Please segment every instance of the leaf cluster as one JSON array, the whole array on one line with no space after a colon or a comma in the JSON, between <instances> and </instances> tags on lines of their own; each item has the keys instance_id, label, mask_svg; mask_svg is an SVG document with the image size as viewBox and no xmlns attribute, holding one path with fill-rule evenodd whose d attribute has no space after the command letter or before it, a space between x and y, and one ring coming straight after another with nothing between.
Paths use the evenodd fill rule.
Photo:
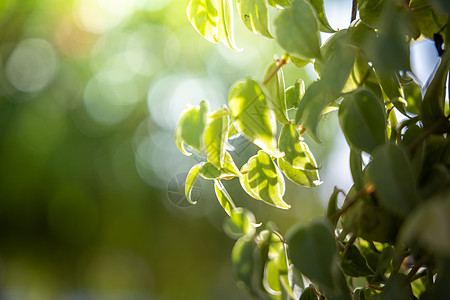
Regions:
<instances>
[{"instance_id":1,"label":"leaf cluster","mask_svg":"<svg viewBox=\"0 0 450 300\"><path fill-rule=\"evenodd\" d=\"M217 199L229 217L225 224L226 233L237 240L232 252L232 260L239 284L257 299L433 299L449 297L450 269L450 145L448 134L450 129L447 80L450 64L448 17L450 8L446 0L355 0L352 22L347 29L334 30L327 21L322 0L189 0L187 8L188 17L195 29L209 41L222 42L232 49L237 49L233 34L233 4L237 5L240 17L249 30L266 38L273 39L287 52L282 58L269 64L261 81L249 77L236 83L229 92L227 105L211 113L205 100L198 106L188 107L182 115L176 130L176 144L185 155L195 152L205 159L191 169L186 180L186 197L191 203L190 192L198 176L213 181ZM336 188L331 196L324 218L305 224L297 224L283 237L273 224L261 227L250 210L236 206L222 182L237 177L243 189L253 198L281 209L289 209L290 205L284 201L285 178L299 185L312 188L320 185L319 166L302 135L306 133L320 143L319 124L325 114L337 110L340 127L350 148L350 167L354 184L348 192ZM410 43L419 38L433 39L441 59L428 85L424 86L417 82L410 66ZM293 86L286 87L282 68L291 60L299 69L312 62L319 78L306 88L301 77ZM240 168L235 164L228 143L236 135L242 135L261 149ZM269 25L269 5L277 9L273 23ZM322 46L319 31L333 34ZM341 194L345 199L341 208L336 205ZM369 158L367 164L362 160L363 155ZM398 122L399 114L405 120Z\"/></svg>"}]
</instances>

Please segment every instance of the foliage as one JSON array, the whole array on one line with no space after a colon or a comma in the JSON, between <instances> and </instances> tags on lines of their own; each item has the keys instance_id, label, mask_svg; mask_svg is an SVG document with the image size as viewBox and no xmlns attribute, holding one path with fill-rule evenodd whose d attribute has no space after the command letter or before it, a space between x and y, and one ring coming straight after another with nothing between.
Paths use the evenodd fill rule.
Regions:
<instances>
[{"instance_id":1,"label":"foliage","mask_svg":"<svg viewBox=\"0 0 450 300\"><path fill-rule=\"evenodd\" d=\"M354 1L351 25L346 29L335 31L327 22L322 0L237 0L236 4L242 21L253 32L275 41L286 51L285 55L268 66L262 81L247 78L235 84L229 92L228 105L209 113L205 102L186 110L177 127L176 142L182 152L195 151L205 157L205 161L193 167L187 179L187 187L191 187L198 175L214 182L218 200L230 218L226 223L231 238L238 238L232 253L232 260L239 284L256 299L430 299L448 297L450 246L450 177L449 106L445 101L447 89L446 83L450 64L449 40L450 28L447 24L450 10L446 1L433 0L366 0ZM318 124L326 112L338 109L339 122L350 149L350 164L354 185L346 194L337 188L331 197L325 217L308 224L297 224L283 237L271 223L259 228L251 211L235 206L221 181L238 178L243 189L253 198L282 209L291 207L283 199L286 178L301 186L314 187L320 184L318 164L302 136L305 132L320 143ZM233 35L233 1L189 0L187 14L194 28L209 41L222 42L232 49L237 49ZM410 43L420 37L434 39L441 61L428 86L421 86L415 82L409 63ZM285 87L282 68L291 59L299 68L312 62L319 78L303 91L301 78L293 86ZM239 171L227 145L229 139L236 134L242 135L261 148ZM319 30L333 34L321 47ZM272 10L269 6L277 8L271 29L268 14ZM345 195L344 204L338 209L337 199L340 194ZM370 156L367 164L362 161L362 155ZM186 188L186 195L189 200L190 188ZM405 121L396 120L400 113Z\"/></svg>"}]
</instances>

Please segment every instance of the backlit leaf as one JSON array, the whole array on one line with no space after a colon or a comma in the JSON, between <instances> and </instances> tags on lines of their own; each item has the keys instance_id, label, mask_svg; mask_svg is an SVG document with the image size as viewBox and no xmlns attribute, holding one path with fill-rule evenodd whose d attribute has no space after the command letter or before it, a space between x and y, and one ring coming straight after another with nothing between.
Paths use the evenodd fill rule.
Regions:
<instances>
[{"instance_id":1,"label":"backlit leaf","mask_svg":"<svg viewBox=\"0 0 450 300\"><path fill-rule=\"evenodd\" d=\"M317 170L318 168L317 164L314 158L312 153L307 145L300 136L294 124L290 123L284 125L281 131L279 139L279 149L284 155L283 157L284 161L289 163L292 167L303 170Z\"/></svg>"},{"instance_id":2,"label":"backlit leaf","mask_svg":"<svg viewBox=\"0 0 450 300\"><path fill-rule=\"evenodd\" d=\"M228 101L231 114L235 124L240 132L251 140L258 146L272 154L276 154L276 141L274 137L276 132L276 121L271 117L267 99L260 85L254 80L248 77L245 81L241 81L234 85L230 92Z\"/></svg>"},{"instance_id":3,"label":"backlit leaf","mask_svg":"<svg viewBox=\"0 0 450 300\"><path fill-rule=\"evenodd\" d=\"M370 153L378 146L384 144L386 139L385 126L385 117L384 110L378 99L367 89L359 89L353 93L346 95L339 108L339 122L342 130L349 144L356 149Z\"/></svg>"},{"instance_id":4,"label":"backlit leaf","mask_svg":"<svg viewBox=\"0 0 450 300\"><path fill-rule=\"evenodd\" d=\"M248 162L248 180L249 186L252 192L257 195L260 199L268 204L284 209L290 208L290 205L284 202L283 198L285 186L284 178L281 172L272 160L269 154L260 150L257 155L250 158Z\"/></svg>"},{"instance_id":5,"label":"backlit leaf","mask_svg":"<svg viewBox=\"0 0 450 300\"><path fill-rule=\"evenodd\" d=\"M274 111L276 118L279 122L284 124L288 122L286 104L285 85L283 72L281 68L265 85L265 90L267 91L269 107ZM264 74L264 78L267 78L277 67L277 62L275 61L268 66Z\"/></svg>"},{"instance_id":6,"label":"backlit leaf","mask_svg":"<svg viewBox=\"0 0 450 300\"><path fill-rule=\"evenodd\" d=\"M189 0L187 6L186 12L189 20L195 29L203 36L209 41L215 43L219 41L218 32L218 27L219 17L218 8L215 0Z\"/></svg>"},{"instance_id":7,"label":"backlit leaf","mask_svg":"<svg viewBox=\"0 0 450 300\"><path fill-rule=\"evenodd\" d=\"M242 287L246 287L246 289L252 292L252 280L254 265L254 260L253 256L256 245L253 240L253 239L247 236L243 236L237 240L232 250L231 258L232 260L233 269L239 285Z\"/></svg>"},{"instance_id":8,"label":"backlit leaf","mask_svg":"<svg viewBox=\"0 0 450 300\"><path fill-rule=\"evenodd\" d=\"M202 153L203 149L203 135L207 118L207 111L208 109L206 101L202 101L199 106L191 107L187 107L181 116L178 122L176 129L175 136L175 140L178 148L186 155L192 155L188 152L187 152L184 146L188 145Z\"/></svg>"},{"instance_id":9,"label":"backlit leaf","mask_svg":"<svg viewBox=\"0 0 450 300\"><path fill-rule=\"evenodd\" d=\"M244 235L249 236L249 237L254 235L256 231L255 226L256 221L254 216L252 212L247 209L240 207L231 210L231 216L225 220L224 227L225 233L231 238L238 238Z\"/></svg>"},{"instance_id":10,"label":"backlit leaf","mask_svg":"<svg viewBox=\"0 0 450 300\"><path fill-rule=\"evenodd\" d=\"M303 170L292 167L291 165L282 158L278 158L277 163L280 169L288 179L295 183L305 187L314 187L318 186L323 183L320 179L319 174L317 170Z\"/></svg>"},{"instance_id":11,"label":"backlit leaf","mask_svg":"<svg viewBox=\"0 0 450 300\"><path fill-rule=\"evenodd\" d=\"M268 4L274 7L278 6L282 7L286 7L290 5L291 0L267 0Z\"/></svg>"},{"instance_id":12,"label":"backlit leaf","mask_svg":"<svg viewBox=\"0 0 450 300\"><path fill-rule=\"evenodd\" d=\"M325 14L323 0L310 0L311 5L313 6L318 16L319 23L319 27L320 31L326 32L329 33L334 33L335 31L330 25L327 19Z\"/></svg>"},{"instance_id":13,"label":"backlit leaf","mask_svg":"<svg viewBox=\"0 0 450 300\"><path fill-rule=\"evenodd\" d=\"M237 0L238 10L242 20L249 30L253 32L253 33L257 33L268 38L272 38L268 28L268 14L265 0Z\"/></svg>"},{"instance_id":14,"label":"backlit leaf","mask_svg":"<svg viewBox=\"0 0 450 300\"><path fill-rule=\"evenodd\" d=\"M207 155L208 160L217 168L222 168L224 163L226 149L225 144L227 138L229 118L227 110L221 109L209 116L204 135L204 139L205 151Z\"/></svg>"},{"instance_id":15,"label":"backlit leaf","mask_svg":"<svg viewBox=\"0 0 450 300\"><path fill-rule=\"evenodd\" d=\"M320 57L320 40L318 28L318 25L313 8L306 0L293 0L290 7L288 7L282 10L274 21L276 40L284 50L296 57L307 60Z\"/></svg>"},{"instance_id":16,"label":"backlit leaf","mask_svg":"<svg viewBox=\"0 0 450 300\"><path fill-rule=\"evenodd\" d=\"M296 108L298 107L300 99L302 98L305 92L305 85L303 80L300 79L295 82L294 86L287 88L285 93L286 95L286 103L287 109Z\"/></svg>"},{"instance_id":17,"label":"backlit leaf","mask_svg":"<svg viewBox=\"0 0 450 300\"><path fill-rule=\"evenodd\" d=\"M234 34L234 21L233 4L233 0L217 0L219 4L218 5L219 19L218 30L218 34L220 38L225 45L231 49L238 51L241 50L235 45Z\"/></svg>"},{"instance_id":18,"label":"backlit leaf","mask_svg":"<svg viewBox=\"0 0 450 300\"><path fill-rule=\"evenodd\" d=\"M221 180L215 180L214 183L214 187L216 196L219 202L227 214L230 216L232 215L232 211L235 209L235 205L230 196L223 185L220 181Z\"/></svg>"},{"instance_id":19,"label":"backlit leaf","mask_svg":"<svg viewBox=\"0 0 450 300\"><path fill-rule=\"evenodd\" d=\"M201 167L199 171L199 175L206 179L229 179L235 177L242 176L239 170L235 164L233 159L231 155L227 152L225 152L224 164L222 168L218 169L210 162L205 162Z\"/></svg>"},{"instance_id":20,"label":"backlit leaf","mask_svg":"<svg viewBox=\"0 0 450 300\"><path fill-rule=\"evenodd\" d=\"M185 185L185 195L187 200L192 204L196 204L196 201L193 201L191 198L191 192L197 179L199 174L199 170L203 163L199 163L191 168L186 178Z\"/></svg>"}]
</instances>

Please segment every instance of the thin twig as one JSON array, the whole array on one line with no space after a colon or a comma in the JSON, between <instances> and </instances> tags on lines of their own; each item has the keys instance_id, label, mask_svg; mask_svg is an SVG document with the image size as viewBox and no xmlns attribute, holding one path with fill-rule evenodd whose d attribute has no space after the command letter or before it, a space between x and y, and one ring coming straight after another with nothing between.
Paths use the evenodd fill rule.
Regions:
<instances>
[{"instance_id":1,"label":"thin twig","mask_svg":"<svg viewBox=\"0 0 450 300\"><path fill-rule=\"evenodd\" d=\"M287 64L288 62L289 56L290 58L289 54L286 53L280 61L279 59L279 62L275 69L263 80L263 85L267 85L267 84L277 73L282 67L282 66Z\"/></svg>"},{"instance_id":2,"label":"thin twig","mask_svg":"<svg viewBox=\"0 0 450 300\"><path fill-rule=\"evenodd\" d=\"M352 5L352 10L351 23L356 19L357 9L357 0L353 0Z\"/></svg>"},{"instance_id":3,"label":"thin twig","mask_svg":"<svg viewBox=\"0 0 450 300\"><path fill-rule=\"evenodd\" d=\"M348 200L347 205L346 205L339 211L334 214L331 218L331 219L333 223L337 222L341 215L347 211L350 207L354 205L354 204L358 199L368 195L374 192L375 188L374 184L370 183L369 183L365 185L363 189L358 192L355 196L349 199L347 195L346 201L347 200Z\"/></svg>"},{"instance_id":4,"label":"thin twig","mask_svg":"<svg viewBox=\"0 0 450 300\"><path fill-rule=\"evenodd\" d=\"M349 240L345 245L345 248L342 255L342 260L346 259L350 251L350 249L353 245L356 240L357 236L354 234L353 233Z\"/></svg>"},{"instance_id":5,"label":"thin twig","mask_svg":"<svg viewBox=\"0 0 450 300\"><path fill-rule=\"evenodd\" d=\"M420 264L415 264L409 272L406 277L408 281L412 281L413 276L415 275L421 266Z\"/></svg>"},{"instance_id":6,"label":"thin twig","mask_svg":"<svg viewBox=\"0 0 450 300\"><path fill-rule=\"evenodd\" d=\"M368 284L364 287L380 291L383 291L384 290L384 286L382 287L383 286L378 286L370 284Z\"/></svg>"}]
</instances>

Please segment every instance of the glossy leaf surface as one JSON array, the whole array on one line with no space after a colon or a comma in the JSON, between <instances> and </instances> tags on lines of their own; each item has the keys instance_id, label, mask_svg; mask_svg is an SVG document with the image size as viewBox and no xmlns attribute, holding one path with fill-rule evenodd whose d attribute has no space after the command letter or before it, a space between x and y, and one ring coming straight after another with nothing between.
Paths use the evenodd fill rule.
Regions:
<instances>
[{"instance_id":1,"label":"glossy leaf surface","mask_svg":"<svg viewBox=\"0 0 450 300\"><path fill-rule=\"evenodd\" d=\"M219 15L217 4L215 0L189 0L187 6L186 12L189 20L195 29L204 37L209 41L215 43L219 41L218 33L218 29Z\"/></svg>"},{"instance_id":2,"label":"glossy leaf surface","mask_svg":"<svg viewBox=\"0 0 450 300\"><path fill-rule=\"evenodd\" d=\"M241 18L244 23L248 29L254 33L259 34L268 38L272 38L268 28L268 13L265 0L237 0L238 10Z\"/></svg>"}]
</instances>

